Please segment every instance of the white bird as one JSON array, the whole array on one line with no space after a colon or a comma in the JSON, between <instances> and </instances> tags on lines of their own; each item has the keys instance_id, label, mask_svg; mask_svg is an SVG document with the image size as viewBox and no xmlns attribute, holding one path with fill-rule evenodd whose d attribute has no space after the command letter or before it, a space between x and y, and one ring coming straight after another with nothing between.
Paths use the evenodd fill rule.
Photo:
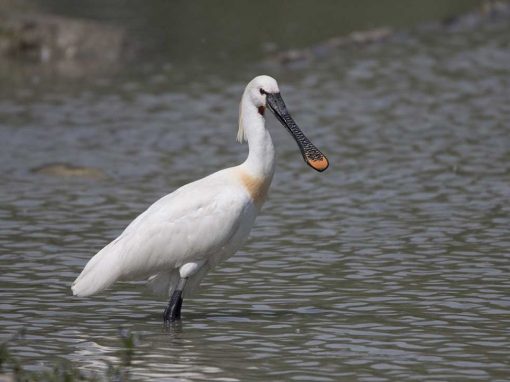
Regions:
<instances>
[{"instance_id":1,"label":"white bird","mask_svg":"<svg viewBox=\"0 0 510 382\"><path fill-rule=\"evenodd\" d=\"M119 280L133 280L148 279L155 290L167 292L171 298L163 316L165 324L180 319L182 301L201 281L206 274L221 261L233 255L244 243L265 200L274 173L275 161L274 146L265 125L264 109L269 108L295 139L306 163L318 171L324 171L329 165L326 157L305 137L288 112L281 96L277 82L271 77L263 75L255 78L245 87L240 106L238 141L248 141L249 154L245 162L237 166L221 170L201 179L183 186L158 200L129 224L118 237L92 257L72 285L73 295L88 296L100 292Z\"/></svg>"}]
</instances>

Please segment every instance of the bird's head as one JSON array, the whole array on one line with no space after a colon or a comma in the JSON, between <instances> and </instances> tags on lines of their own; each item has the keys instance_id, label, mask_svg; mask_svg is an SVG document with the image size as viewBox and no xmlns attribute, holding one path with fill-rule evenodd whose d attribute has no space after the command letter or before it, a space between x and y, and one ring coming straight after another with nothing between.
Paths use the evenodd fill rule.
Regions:
<instances>
[{"instance_id":1,"label":"bird's head","mask_svg":"<svg viewBox=\"0 0 510 382\"><path fill-rule=\"evenodd\" d=\"M329 163L325 155L317 149L303 133L294 121L287 109L280 92L279 87L275 79L266 75L262 75L254 78L246 87L243 98L247 98L249 102L257 108L260 115L264 116L265 109L269 108L278 120L289 132L295 140L306 163L316 170L322 172L328 168ZM241 142L243 139L242 127L240 124L240 132L237 137Z\"/></svg>"},{"instance_id":2,"label":"bird's head","mask_svg":"<svg viewBox=\"0 0 510 382\"><path fill-rule=\"evenodd\" d=\"M265 75L261 75L254 78L247 86L245 92L245 96L249 97L250 100L255 107L260 108L266 108L268 94L278 94L280 91L277 83L275 79L269 76Z\"/></svg>"}]
</instances>

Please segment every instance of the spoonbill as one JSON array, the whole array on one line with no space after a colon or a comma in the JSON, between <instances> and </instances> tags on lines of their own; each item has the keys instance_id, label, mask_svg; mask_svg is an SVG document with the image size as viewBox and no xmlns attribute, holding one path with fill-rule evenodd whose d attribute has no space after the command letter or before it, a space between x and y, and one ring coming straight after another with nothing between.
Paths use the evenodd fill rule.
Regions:
<instances>
[{"instance_id":1,"label":"spoonbill","mask_svg":"<svg viewBox=\"0 0 510 382\"><path fill-rule=\"evenodd\" d=\"M156 291L168 292L169 302L163 314L164 323L180 320L182 302L214 266L233 255L244 243L265 200L274 173L275 161L275 151L270 135L265 126L265 112L268 107L294 138L306 163L319 172L325 171L329 164L327 158L312 144L298 127L289 113L283 100L276 80L263 74L254 78L245 88L240 105L239 126L237 137L239 142L247 141L249 148L248 158L240 165L221 170L201 179L185 185L158 200L130 223L120 235L91 258L72 285L73 294L79 296L89 296L104 290L119 280L136 280L147 279Z\"/></svg>"}]
</instances>

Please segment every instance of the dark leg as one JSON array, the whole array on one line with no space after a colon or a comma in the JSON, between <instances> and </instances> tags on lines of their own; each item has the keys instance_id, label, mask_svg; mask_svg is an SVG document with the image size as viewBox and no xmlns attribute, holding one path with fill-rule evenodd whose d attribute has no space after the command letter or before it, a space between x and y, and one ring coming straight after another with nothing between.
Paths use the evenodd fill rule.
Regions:
<instances>
[{"instance_id":1,"label":"dark leg","mask_svg":"<svg viewBox=\"0 0 510 382\"><path fill-rule=\"evenodd\" d=\"M183 300L182 295L183 289L187 279L180 279L177 287L175 291L173 292L168 305L163 314L164 323L173 322L177 320L180 320L181 316L181 309Z\"/></svg>"},{"instance_id":2,"label":"dark leg","mask_svg":"<svg viewBox=\"0 0 510 382\"><path fill-rule=\"evenodd\" d=\"M173 322L181 318L182 297L182 290L175 290L172 295L168 305L163 314L163 318L165 323L169 322Z\"/></svg>"}]
</instances>

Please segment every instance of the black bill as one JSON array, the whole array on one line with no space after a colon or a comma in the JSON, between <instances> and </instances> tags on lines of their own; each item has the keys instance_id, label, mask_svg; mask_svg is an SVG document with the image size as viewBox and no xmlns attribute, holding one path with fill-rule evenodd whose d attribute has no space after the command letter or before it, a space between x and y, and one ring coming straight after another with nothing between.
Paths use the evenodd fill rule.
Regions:
<instances>
[{"instance_id":1,"label":"black bill","mask_svg":"<svg viewBox=\"0 0 510 382\"><path fill-rule=\"evenodd\" d=\"M280 93L267 93L266 100L267 105L279 121L284 125L294 138L300 150L304 160L309 166L318 171L321 172L327 169L330 164L324 154L315 147L299 128L289 113L283 100Z\"/></svg>"}]
</instances>

